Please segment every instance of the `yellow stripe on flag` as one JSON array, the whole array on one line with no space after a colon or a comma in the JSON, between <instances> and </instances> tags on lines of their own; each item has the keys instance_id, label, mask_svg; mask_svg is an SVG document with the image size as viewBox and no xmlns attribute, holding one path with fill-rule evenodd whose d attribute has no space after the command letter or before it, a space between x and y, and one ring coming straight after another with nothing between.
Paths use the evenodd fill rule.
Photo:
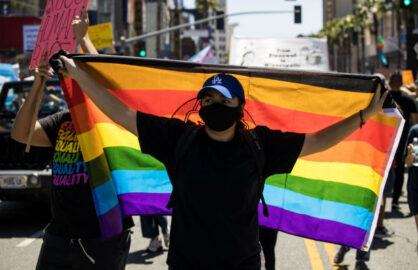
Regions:
<instances>
[{"instance_id":1,"label":"yellow stripe on flag","mask_svg":"<svg viewBox=\"0 0 418 270\"><path fill-rule=\"evenodd\" d=\"M80 135L79 134L79 139L82 145L84 145L85 149L83 149L83 157L86 162L90 161L97 157L103 153L103 148L110 147L129 147L135 149L140 150L138 139L135 135L128 131L122 129L110 123L100 123L95 125L95 128Z\"/></svg>"},{"instance_id":2,"label":"yellow stripe on flag","mask_svg":"<svg viewBox=\"0 0 418 270\"><path fill-rule=\"evenodd\" d=\"M388 125L388 126L395 127L397 126L399 119L399 118L394 117L390 117L383 114L383 112L376 114L370 118L377 122Z\"/></svg>"},{"instance_id":3,"label":"yellow stripe on flag","mask_svg":"<svg viewBox=\"0 0 418 270\"><path fill-rule=\"evenodd\" d=\"M154 68L139 66L135 66L111 63L105 63L91 62L86 64L81 62L78 62L83 69L92 69L94 72L89 72L98 82L103 84L103 80L97 80L103 77L109 80L109 85L102 85L107 88L114 90L137 90L141 89L152 90L170 90L175 91L179 90L188 91L198 91L202 86L204 82L211 75L200 73L191 73Z\"/></svg>"},{"instance_id":4,"label":"yellow stripe on flag","mask_svg":"<svg viewBox=\"0 0 418 270\"><path fill-rule=\"evenodd\" d=\"M332 89L289 82L265 79L257 78L251 78L250 92L248 98L283 108L295 110L303 112L321 114L331 116L346 117L351 115L355 112L365 108L373 97L373 93L366 93L343 91L337 91ZM346 102L350 99L350 103Z\"/></svg>"},{"instance_id":5,"label":"yellow stripe on flag","mask_svg":"<svg viewBox=\"0 0 418 270\"><path fill-rule=\"evenodd\" d=\"M380 189L382 177L371 168L367 166L354 164L333 162L317 162L298 159L291 173L292 175L312 179L317 179L325 181L329 181L363 187L371 190L377 195Z\"/></svg>"},{"instance_id":6,"label":"yellow stripe on flag","mask_svg":"<svg viewBox=\"0 0 418 270\"><path fill-rule=\"evenodd\" d=\"M94 159L99 156L103 153L102 143L101 143L99 135L97 132L97 130L93 129L77 136L80 143L80 147L82 151L84 162L88 162Z\"/></svg>"}]
</instances>

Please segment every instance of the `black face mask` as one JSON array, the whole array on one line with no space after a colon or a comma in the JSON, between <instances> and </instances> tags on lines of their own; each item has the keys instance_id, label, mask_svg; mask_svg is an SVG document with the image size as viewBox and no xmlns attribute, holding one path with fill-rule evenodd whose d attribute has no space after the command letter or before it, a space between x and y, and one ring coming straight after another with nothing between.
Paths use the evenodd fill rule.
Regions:
<instances>
[{"instance_id":1,"label":"black face mask","mask_svg":"<svg viewBox=\"0 0 418 270\"><path fill-rule=\"evenodd\" d=\"M238 107L230 107L223 105L219 103L215 103L208 106L202 106L199 111L199 114L209 128L215 131L223 131L231 127L235 122L241 118L241 114Z\"/></svg>"}]
</instances>

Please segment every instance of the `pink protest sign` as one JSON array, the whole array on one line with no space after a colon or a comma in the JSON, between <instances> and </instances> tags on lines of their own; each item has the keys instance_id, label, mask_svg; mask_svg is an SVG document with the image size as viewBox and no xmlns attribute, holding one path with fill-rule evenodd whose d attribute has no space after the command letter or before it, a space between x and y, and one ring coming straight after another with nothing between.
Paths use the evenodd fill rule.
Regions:
<instances>
[{"instance_id":1,"label":"pink protest sign","mask_svg":"<svg viewBox=\"0 0 418 270\"><path fill-rule=\"evenodd\" d=\"M39 64L44 53L47 60L55 52L61 49L63 49L71 53L74 52L76 42L72 30L71 23L75 16L80 15L80 9L87 9L89 0L48 0L45 9L40 28L37 37L36 42L31 60L30 68L33 69Z\"/></svg>"}]
</instances>

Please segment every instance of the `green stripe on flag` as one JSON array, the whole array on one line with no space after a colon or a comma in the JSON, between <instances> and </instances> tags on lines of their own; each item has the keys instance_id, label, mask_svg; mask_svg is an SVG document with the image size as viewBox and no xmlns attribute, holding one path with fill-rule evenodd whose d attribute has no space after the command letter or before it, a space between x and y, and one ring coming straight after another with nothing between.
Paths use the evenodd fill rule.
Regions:
<instances>
[{"instance_id":1,"label":"green stripe on flag","mask_svg":"<svg viewBox=\"0 0 418 270\"><path fill-rule=\"evenodd\" d=\"M110 180L110 172L108 164L105 155L102 154L96 158L95 159L88 162L86 162L87 171L88 173L90 186L92 189L101 185L107 181Z\"/></svg>"},{"instance_id":2,"label":"green stripe on flag","mask_svg":"<svg viewBox=\"0 0 418 270\"><path fill-rule=\"evenodd\" d=\"M165 166L160 162L148 154L144 154L140 151L129 147L109 147L104 149L104 153L93 160L86 163L87 170L89 175L89 179L91 187L94 188L101 185L110 179L110 172L118 170L165 170Z\"/></svg>"},{"instance_id":3,"label":"green stripe on flag","mask_svg":"<svg viewBox=\"0 0 418 270\"><path fill-rule=\"evenodd\" d=\"M266 184L286 189L308 196L320 199L325 200L343 203L360 206L373 212L376 200L376 196L373 191L361 187L328 181L309 179L292 175L282 174L278 174L270 177L266 180Z\"/></svg>"},{"instance_id":4,"label":"green stripe on flag","mask_svg":"<svg viewBox=\"0 0 418 270\"><path fill-rule=\"evenodd\" d=\"M111 170L165 170L165 166L155 158L138 150L128 147L108 147L104 148L104 152L107 158L111 165Z\"/></svg>"}]
</instances>

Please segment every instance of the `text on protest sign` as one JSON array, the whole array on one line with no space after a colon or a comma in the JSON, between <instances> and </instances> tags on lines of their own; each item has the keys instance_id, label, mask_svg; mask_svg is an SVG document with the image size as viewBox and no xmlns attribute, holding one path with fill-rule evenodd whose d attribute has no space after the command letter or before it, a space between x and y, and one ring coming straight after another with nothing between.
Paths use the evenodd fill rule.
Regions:
<instances>
[{"instance_id":1,"label":"text on protest sign","mask_svg":"<svg viewBox=\"0 0 418 270\"><path fill-rule=\"evenodd\" d=\"M35 68L40 62L43 55L45 54L45 58L48 59L55 52L61 49L71 52L74 51L76 43L72 30L71 23L75 16L80 16L80 9L87 9L87 7L89 0L49 0L46 5L43 17L36 41L36 42L30 65L31 69Z\"/></svg>"},{"instance_id":2,"label":"text on protest sign","mask_svg":"<svg viewBox=\"0 0 418 270\"><path fill-rule=\"evenodd\" d=\"M112 26L110 22L109 23L97 24L98 25L89 26L88 31L89 37L93 44L96 49L100 49L113 46L113 37Z\"/></svg>"}]
</instances>

